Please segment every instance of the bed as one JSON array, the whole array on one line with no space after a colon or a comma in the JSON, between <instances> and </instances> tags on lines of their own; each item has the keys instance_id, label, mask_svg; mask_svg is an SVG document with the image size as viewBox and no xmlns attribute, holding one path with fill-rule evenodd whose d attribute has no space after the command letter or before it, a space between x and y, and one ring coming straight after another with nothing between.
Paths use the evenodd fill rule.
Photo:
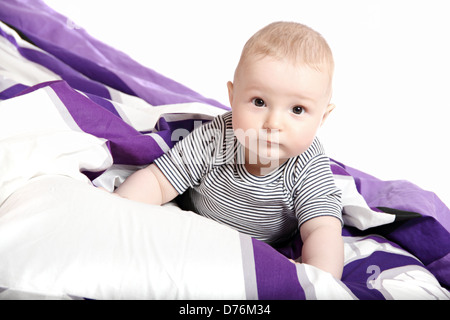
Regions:
<instances>
[{"instance_id":1,"label":"bed","mask_svg":"<svg viewBox=\"0 0 450 320\"><path fill-rule=\"evenodd\" d=\"M228 110L228 108L134 61L127 55L99 41L42 2L7 0L0 3L0 299L184 299L250 300L359 299L450 299L450 211L437 196L406 181L383 181L331 158L331 167L336 183L343 191L345 265L342 280L336 280L329 274L309 265L292 263L289 259L300 256L301 242L299 238L282 247L275 248L189 211L183 211L173 203L162 206L153 206L122 199L99 189L113 190L132 172L152 162L195 127Z\"/></svg>"}]
</instances>

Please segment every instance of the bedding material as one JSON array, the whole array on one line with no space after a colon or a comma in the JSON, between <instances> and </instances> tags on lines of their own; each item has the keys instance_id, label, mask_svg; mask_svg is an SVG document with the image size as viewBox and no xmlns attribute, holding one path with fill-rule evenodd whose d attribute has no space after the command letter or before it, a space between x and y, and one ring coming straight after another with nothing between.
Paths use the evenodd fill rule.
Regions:
<instances>
[{"instance_id":1,"label":"bedding material","mask_svg":"<svg viewBox=\"0 0 450 320\"><path fill-rule=\"evenodd\" d=\"M151 206L116 197L96 187L112 190L134 171L152 162L197 126L228 110L225 106L137 63L127 56L93 38L84 29L71 27L70 20L49 8L41 1L0 1L0 299L341 299L450 299L450 210L433 194L405 181L384 181L334 160L330 163L336 184L343 192L345 263L343 277L338 281L329 274L306 264L294 264L288 259L299 257L302 242L297 238L279 248L275 248L191 212L183 211L173 204L162 206Z\"/></svg>"}]
</instances>

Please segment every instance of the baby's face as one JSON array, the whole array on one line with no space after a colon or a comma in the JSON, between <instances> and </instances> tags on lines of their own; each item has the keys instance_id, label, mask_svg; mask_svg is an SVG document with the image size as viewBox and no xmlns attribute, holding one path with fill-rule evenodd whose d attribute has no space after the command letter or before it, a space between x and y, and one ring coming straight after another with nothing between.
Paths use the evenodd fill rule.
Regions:
<instances>
[{"instance_id":1,"label":"baby's face","mask_svg":"<svg viewBox=\"0 0 450 320\"><path fill-rule=\"evenodd\" d=\"M233 129L238 140L247 149L247 161L265 163L277 161L280 165L290 158L304 152L311 144L321 124L334 106L329 104L331 92L331 87L329 75L315 70L305 65L295 66L287 60L280 60L269 57L247 59L237 72L234 83L228 82L230 101L233 113Z\"/></svg>"}]
</instances>

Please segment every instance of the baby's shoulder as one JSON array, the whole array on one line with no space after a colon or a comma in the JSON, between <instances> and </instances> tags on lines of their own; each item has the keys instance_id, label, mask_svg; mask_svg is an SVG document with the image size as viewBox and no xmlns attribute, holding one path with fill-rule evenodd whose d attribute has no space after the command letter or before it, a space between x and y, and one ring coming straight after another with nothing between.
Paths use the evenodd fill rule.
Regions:
<instances>
[{"instance_id":1,"label":"baby's shoulder","mask_svg":"<svg viewBox=\"0 0 450 320\"><path fill-rule=\"evenodd\" d=\"M217 127L220 127L225 129L228 128L232 128L232 112L230 111L228 111L224 113L216 116L212 119L211 124Z\"/></svg>"},{"instance_id":2,"label":"baby's shoulder","mask_svg":"<svg viewBox=\"0 0 450 320\"><path fill-rule=\"evenodd\" d=\"M292 187L297 186L318 166L322 166L324 162L326 163L330 160L325 154L323 147L318 138L315 138L312 144L306 151L299 155L290 159L287 164L284 171L285 175L285 181L287 185Z\"/></svg>"},{"instance_id":3,"label":"baby's shoulder","mask_svg":"<svg viewBox=\"0 0 450 320\"><path fill-rule=\"evenodd\" d=\"M293 158L292 164L296 169L297 170L301 170L313 164L320 159L326 157L323 146L317 137L316 136L308 149L301 154Z\"/></svg>"}]
</instances>

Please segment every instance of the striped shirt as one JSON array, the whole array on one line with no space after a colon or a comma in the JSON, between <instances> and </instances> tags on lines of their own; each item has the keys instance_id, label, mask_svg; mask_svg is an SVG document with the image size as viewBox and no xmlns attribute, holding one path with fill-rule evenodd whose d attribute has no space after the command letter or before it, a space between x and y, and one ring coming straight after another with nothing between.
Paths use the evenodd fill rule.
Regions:
<instances>
[{"instance_id":1,"label":"striped shirt","mask_svg":"<svg viewBox=\"0 0 450 320\"><path fill-rule=\"evenodd\" d=\"M328 158L324 154L323 149L317 137L305 152L298 156L291 158L269 174L262 176L256 176L249 173L244 166L245 149L233 135L231 111L217 117L212 121L196 129L155 162L180 195L187 191L197 213L229 226L241 232L268 243L273 244L284 241L296 233L301 224L314 217L327 215L336 217L342 221L341 212L340 190L335 186Z\"/></svg>"}]
</instances>

